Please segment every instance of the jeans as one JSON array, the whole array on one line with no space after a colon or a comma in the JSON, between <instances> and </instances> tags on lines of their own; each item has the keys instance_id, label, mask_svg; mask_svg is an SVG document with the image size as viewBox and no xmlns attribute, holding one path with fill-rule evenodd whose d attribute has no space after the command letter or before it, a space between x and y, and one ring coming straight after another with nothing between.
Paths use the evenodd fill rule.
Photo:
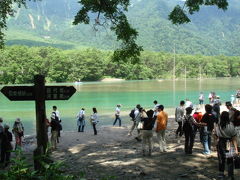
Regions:
<instances>
[{"instance_id":1,"label":"jeans","mask_svg":"<svg viewBox=\"0 0 240 180\"><path fill-rule=\"evenodd\" d=\"M113 125L113 127L116 123L118 119L119 122L119 128L121 125L121 119L119 115L115 115L115 117L116 117L114 122Z\"/></svg>"},{"instance_id":2,"label":"jeans","mask_svg":"<svg viewBox=\"0 0 240 180\"><path fill-rule=\"evenodd\" d=\"M84 132L85 122L85 121L86 120L82 119L78 121L78 132Z\"/></svg>"},{"instance_id":3,"label":"jeans","mask_svg":"<svg viewBox=\"0 0 240 180\"><path fill-rule=\"evenodd\" d=\"M176 131L176 136L180 135L179 136L181 137L183 133L182 128L182 122L178 122L178 129Z\"/></svg>"},{"instance_id":4,"label":"jeans","mask_svg":"<svg viewBox=\"0 0 240 180\"><path fill-rule=\"evenodd\" d=\"M212 135L210 131L206 131L208 132L203 132L202 141L204 150L203 153L206 154L210 154L211 152L211 137Z\"/></svg>"},{"instance_id":5,"label":"jeans","mask_svg":"<svg viewBox=\"0 0 240 180\"><path fill-rule=\"evenodd\" d=\"M93 125L94 135L97 135L96 124L95 123L91 124Z\"/></svg>"},{"instance_id":6,"label":"jeans","mask_svg":"<svg viewBox=\"0 0 240 180\"><path fill-rule=\"evenodd\" d=\"M192 130L187 131L183 132L185 133L185 153L188 154L192 154L193 144L194 146L195 132Z\"/></svg>"},{"instance_id":7,"label":"jeans","mask_svg":"<svg viewBox=\"0 0 240 180\"><path fill-rule=\"evenodd\" d=\"M220 138L218 143L217 146L218 157L219 165L219 172L224 173L225 168L226 154L227 150L226 149L226 145L227 139L223 138ZM234 171L233 158L227 158L228 174L228 176L232 176L234 175Z\"/></svg>"}]
</instances>

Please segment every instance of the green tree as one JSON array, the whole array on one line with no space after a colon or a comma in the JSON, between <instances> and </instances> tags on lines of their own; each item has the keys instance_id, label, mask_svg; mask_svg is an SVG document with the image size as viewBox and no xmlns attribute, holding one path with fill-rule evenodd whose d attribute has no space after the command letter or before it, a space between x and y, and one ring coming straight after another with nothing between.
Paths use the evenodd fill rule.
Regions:
<instances>
[{"instance_id":1,"label":"green tree","mask_svg":"<svg viewBox=\"0 0 240 180\"><path fill-rule=\"evenodd\" d=\"M135 63L139 61L140 52L143 50L141 46L137 45L136 41L138 33L130 24L125 14L128 10L130 4L130 0L80 0L80 9L76 15L73 24L77 25L77 24L81 23L90 24L90 19L89 14L95 14L96 18L95 18L93 23L96 30L100 26L110 25L110 29L116 34L117 40L122 42L119 49L116 49L113 55L113 60L120 62L121 61L129 61ZM183 7L177 5L173 10L169 16L169 19L175 24L181 24L189 22L188 14L192 14L200 10L200 7L204 5L212 6L216 6L221 9L226 10L228 6L228 0L186 0ZM14 16L14 10L13 6L15 3L20 7L26 5L26 0L7 0L5 1L0 1L0 47L4 46L3 45L4 35L4 29L6 29L6 21L8 16Z\"/></svg>"}]
</instances>

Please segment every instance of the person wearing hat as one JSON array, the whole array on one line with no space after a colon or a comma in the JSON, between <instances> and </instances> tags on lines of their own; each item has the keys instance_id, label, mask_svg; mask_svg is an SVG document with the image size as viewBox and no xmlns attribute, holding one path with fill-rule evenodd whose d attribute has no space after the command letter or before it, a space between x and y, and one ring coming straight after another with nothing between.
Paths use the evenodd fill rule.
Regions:
<instances>
[{"instance_id":1,"label":"person wearing hat","mask_svg":"<svg viewBox=\"0 0 240 180\"><path fill-rule=\"evenodd\" d=\"M119 103L116 108L115 116L115 120L113 124L113 127L115 125L118 120L119 122L119 127L121 127L121 123L120 112L121 105Z\"/></svg>"},{"instance_id":2,"label":"person wearing hat","mask_svg":"<svg viewBox=\"0 0 240 180\"><path fill-rule=\"evenodd\" d=\"M192 154L193 145L194 145L195 134L194 129L194 125L198 125L198 123L193 117L191 114L193 110L193 108L192 107L188 107L184 110L186 110L186 115L184 115L183 122L183 130L185 137L185 154Z\"/></svg>"},{"instance_id":3,"label":"person wearing hat","mask_svg":"<svg viewBox=\"0 0 240 180\"><path fill-rule=\"evenodd\" d=\"M7 130L9 130L9 126L8 125L4 125L4 131L2 136L1 149L1 161L0 161L1 163L5 163L4 166L7 166L10 160L10 158L12 147L11 143L12 141L12 133Z\"/></svg>"},{"instance_id":4,"label":"person wearing hat","mask_svg":"<svg viewBox=\"0 0 240 180\"><path fill-rule=\"evenodd\" d=\"M17 148L21 148L22 146L22 138L24 135L24 128L21 122L20 118L17 118L14 123L12 131L15 137L16 144L15 145L15 151Z\"/></svg>"}]
</instances>

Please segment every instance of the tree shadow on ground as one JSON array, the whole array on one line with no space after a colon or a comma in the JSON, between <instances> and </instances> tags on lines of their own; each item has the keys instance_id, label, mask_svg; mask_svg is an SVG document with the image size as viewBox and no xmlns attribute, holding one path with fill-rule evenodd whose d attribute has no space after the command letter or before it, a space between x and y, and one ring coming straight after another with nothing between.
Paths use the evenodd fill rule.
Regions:
<instances>
[{"instance_id":1,"label":"tree shadow on ground","mask_svg":"<svg viewBox=\"0 0 240 180\"><path fill-rule=\"evenodd\" d=\"M130 138L124 141L116 141L112 143L97 144L96 142L99 137L93 136L94 140L87 145L83 144L77 144L68 148L64 151L59 151L54 153L53 156L57 159L65 160L65 161L68 166L67 171L74 175L78 175L82 172L84 172L86 178L89 179L139 179L150 179L169 180L205 179L217 179L218 169L218 162L216 152L211 156L202 155L202 147L200 143L196 142L192 155L184 155L183 143L179 144L173 141L168 141L168 151L164 153L160 153L158 150L158 146L155 139L154 149L152 155L153 156L142 156L141 144L134 139ZM239 174L234 173L238 176Z\"/></svg>"}]
</instances>

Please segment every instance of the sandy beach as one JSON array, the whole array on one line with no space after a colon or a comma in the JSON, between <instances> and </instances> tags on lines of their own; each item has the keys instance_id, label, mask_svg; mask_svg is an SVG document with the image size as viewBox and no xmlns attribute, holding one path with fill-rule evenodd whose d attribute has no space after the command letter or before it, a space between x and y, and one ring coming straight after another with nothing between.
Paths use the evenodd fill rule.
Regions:
<instances>
[{"instance_id":1,"label":"sandy beach","mask_svg":"<svg viewBox=\"0 0 240 180\"><path fill-rule=\"evenodd\" d=\"M192 155L184 155L184 137L181 138L181 142L177 143L175 136L176 122L171 118L169 121L166 135L168 150L164 153L160 153L158 147L156 140L156 135L154 135L154 147L152 156L142 156L141 142L137 142L134 138L136 134L135 130L133 136L127 136L129 127L118 127L106 126L98 127L98 135L94 137L92 129L90 129L83 133L73 132L63 132L57 150L52 152L52 157L56 160L63 160L67 166L65 169L68 174L72 174L78 176L83 173L85 178L90 180L107 179L117 179L121 180L126 179L173 180L183 180L190 179L194 180L199 179L217 179L218 171L218 162L216 152L212 152L211 156L202 155L202 150L203 148L199 141L199 134L197 134L195 143ZM36 147L33 139L29 144L30 137L25 140L25 151L30 155L32 150ZM240 170L235 170L235 177L240 177Z\"/></svg>"}]
</instances>

